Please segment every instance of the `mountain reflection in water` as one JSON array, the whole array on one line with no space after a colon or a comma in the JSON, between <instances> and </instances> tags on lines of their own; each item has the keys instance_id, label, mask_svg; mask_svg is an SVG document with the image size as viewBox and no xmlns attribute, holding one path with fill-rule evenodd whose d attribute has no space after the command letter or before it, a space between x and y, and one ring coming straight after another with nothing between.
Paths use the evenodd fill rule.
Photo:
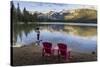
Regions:
<instances>
[{"instance_id":1,"label":"mountain reflection in water","mask_svg":"<svg viewBox=\"0 0 100 67\"><path fill-rule=\"evenodd\" d=\"M63 25L39 25L40 29L40 41L41 39L40 44L41 46L42 42L50 42L54 45L52 46L56 46L58 42L59 43L63 43L67 44L69 48L73 48L73 50L80 51L78 50L85 51L82 49L95 50L96 50L97 40L97 27L87 26L73 26L69 25L71 26ZM26 45L30 45L34 44L35 45L37 41L37 34L35 30L35 28L38 26L36 25L37 26L33 25L23 25L25 26L21 25L18 25L18 27L15 26L14 28L15 28L13 32L14 32L14 41L15 43L11 46L19 46L17 45L21 46Z\"/></svg>"}]
</instances>

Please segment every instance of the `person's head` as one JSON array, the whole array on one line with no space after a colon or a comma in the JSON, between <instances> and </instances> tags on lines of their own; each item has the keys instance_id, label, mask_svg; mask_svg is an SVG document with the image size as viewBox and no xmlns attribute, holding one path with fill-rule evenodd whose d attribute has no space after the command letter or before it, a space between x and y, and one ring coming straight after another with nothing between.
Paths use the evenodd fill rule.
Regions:
<instances>
[{"instance_id":1,"label":"person's head","mask_svg":"<svg viewBox=\"0 0 100 67\"><path fill-rule=\"evenodd\" d=\"M39 30L39 27L37 27L36 30Z\"/></svg>"}]
</instances>

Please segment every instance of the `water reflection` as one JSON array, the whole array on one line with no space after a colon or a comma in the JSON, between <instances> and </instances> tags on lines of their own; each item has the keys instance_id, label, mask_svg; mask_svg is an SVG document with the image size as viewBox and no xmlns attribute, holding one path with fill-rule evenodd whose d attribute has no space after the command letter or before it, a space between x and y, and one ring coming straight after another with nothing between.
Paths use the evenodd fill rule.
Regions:
<instances>
[{"instance_id":1,"label":"water reflection","mask_svg":"<svg viewBox=\"0 0 100 67\"><path fill-rule=\"evenodd\" d=\"M77 43L77 44L81 42L86 41L87 43L90 42L94 42L92 43L96 44L97 32L97 27L87 26L76 26L70 25L70 26L63 24L59 25L55 24L39 24L41 25L37 24L28 24L30 25L26 24L28 25L22 24L17 24L19 25L14 25L14 29L13 34L14 32L13 36L14 34L14 40L15 40L14 42L18 44L24 45L28 45L32 43L36 43L37 41L37 34L35 30L36 27L39 27L40 29L40 40L41 40L40 44L44 41L48 41L53 43L55 44L59 42L67 43L69 44L73 43Z\"/></svg>"},{"instance_id":2,"label":"water reflection","mask_svg":"<svg viewBox=\"0 0 100 67\"><path fill-rule=\"evenodd\" d=\"M73 48L74 51L79 51L80 49L81 52L85 52L86 53L88 51L96 50L97 41L96 43L97 39L96 41L97 37L95 36L88 37L80 36L76 36L68 34L67 34L64 32L54 31L52 32L45 29L46 30L42 30L39 32L41 32L40 36L40 40L43 40L40 42L40 46L43 46L41 45L43 41L44 42L50 42L54 45L52 46L55 47L57 46L57 43L63 43L68 44L69 49L70 48ZM16 46L31 45L33 42L35 46L37 44L35 44L37 40L37 36L35 35L37 35L35 31L33 30L27 34L27 35L26 37L25 32L22 32L22 36L20 38L18 34L17 39L17 43L16 41L17 45L14 46Z\"/></svg>"},{"instance_id":3,"label":"water reflection","mask_svg":"<svg viewBox=\"0 0 100 67\"><path fill-rule=\"evenodd\" d=\"M24 24L16 24L14 25L13 26L14 30L13 31L13 42L12 46L15 47L19 47L25 45L36 45L38 41L37 40L37 33L35 29L38 27L40 28L40 43L39 43L41 47L42 42L51 42L53 45L53 47L56 47L58 42L63 43L67 44L67 45L70 49L71 47L73 51L81 52L85 52L85 53L90 51L91 54L91 51L95 51L96 53L97 45L97 27L95 26L78 26L70 25L60 24L62 25L54 24L26 24L28 25Z\"/></svg>"}]
</instances>

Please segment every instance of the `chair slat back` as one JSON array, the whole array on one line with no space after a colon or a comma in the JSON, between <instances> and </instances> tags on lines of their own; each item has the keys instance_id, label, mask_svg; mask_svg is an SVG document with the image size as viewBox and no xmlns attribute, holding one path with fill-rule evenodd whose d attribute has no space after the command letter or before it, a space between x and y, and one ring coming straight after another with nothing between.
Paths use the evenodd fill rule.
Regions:
<instances>
[{"instance_id":1,"label":"chair slat back","mask_svg":"<svg viewBox=\"0 0 100 67\"><path fill-rule=\"evenodd\" d=\"M45 53L51 53L52 44L48 42L43 42L43 48L45 51Z\"/></svg>"},{"instance_id":2,"label":"chair slat back","mask_svg":"<svg viewBox=\"0 0 100 67\"><path fill-rule=\"evenodd\" d=\"M61 55L65 55L67 52L67 45L62 43L58 43L58 47Z\"/></svg>"}]
</instances>

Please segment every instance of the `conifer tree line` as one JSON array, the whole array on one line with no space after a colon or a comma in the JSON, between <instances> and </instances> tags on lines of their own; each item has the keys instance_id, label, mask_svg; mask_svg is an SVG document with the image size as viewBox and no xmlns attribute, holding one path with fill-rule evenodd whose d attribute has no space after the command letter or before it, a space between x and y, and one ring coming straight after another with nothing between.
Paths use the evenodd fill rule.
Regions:
<instances>
[{"instance_id":1,"label":"conifer tree line","mask_svg":"<svg viewBox=\"0 0 100 67\"><path fill-rule=\"evenodd\" d=\"M61 15L59 11L58 13L56 12L52 13L51 14L52 10L46 14L41 13L41 12L36 11L35 10L33 14L24 7L25 8L21 10L20 8L20 4L18 3L17 2L17 6L16 8L13 2L13 1L11 1L11 21L14 23L18 23L23 22L27 24L29 22L65 22L65 23L69 22L80 23L85 23L83 22L88 23L97 23L97 10L93 9L85 9L87 8L82 9L84 8L73 10L73 14L72 11L70 11L68 12L69 11L64 12L63 11Z\"/></svg>"},{"instance_id":2,"label":"conifer tree line","mask_svg":"<svg viewBox=\"0 0 100 67\"><path fill-rule=\"evenodd\" d=\"M13 23L17 23L24 22L24 23L31 22L35 22L37 19L36 15L37 17L37 13L32 14L30 13L28 12L30 11L26 11L28 10L24 7L25 8L21 11L19 3L17 4L17 8L15 7L13 1L11 1L11 20Z\"/></svg>"}]
</instances>

